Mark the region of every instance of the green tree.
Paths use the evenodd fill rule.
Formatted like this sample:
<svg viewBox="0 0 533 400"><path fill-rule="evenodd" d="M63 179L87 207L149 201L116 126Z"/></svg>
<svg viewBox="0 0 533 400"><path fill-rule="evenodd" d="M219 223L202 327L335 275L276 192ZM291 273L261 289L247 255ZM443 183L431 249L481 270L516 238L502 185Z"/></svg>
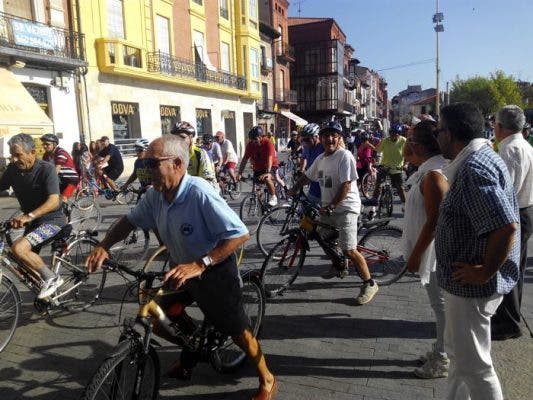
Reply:
<svg viewBox="0 0 533 400"><path fill-rule="evenodd" d="M452 86L449 99L453 102L462 101L468 101L477 105L484 115L490 115L506 104L514 104L522 106L522 98L520 90L513 77L505 75L504 71L497 71L488 78L477 76L465 80L458 78L452 82Z"/></svg>

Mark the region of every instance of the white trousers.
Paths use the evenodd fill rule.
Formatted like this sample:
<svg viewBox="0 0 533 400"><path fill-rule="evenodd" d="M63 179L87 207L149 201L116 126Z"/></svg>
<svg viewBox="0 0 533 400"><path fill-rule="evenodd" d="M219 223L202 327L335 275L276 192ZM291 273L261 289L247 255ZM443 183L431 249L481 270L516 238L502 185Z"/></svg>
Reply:
<svg viewBox="0 0 533 400"><path fill-rule="evenodd" d="M436 328L436 341L433 347L433 350L443 356L445 356L444 340L445 322L445 311L444 290L439 287L437 280L436 272L434 271L429 274L429 283L424 286L427 292L429 300L435 316Z"/></svg>
<svg viewBox="0 0 533 400"><path fill-rule="evenodd" d="M445 349L450 360L450 365L448 379L448 400L504 400L499 380L493 367L491 356L491 334L490 325L491 317L495 312L504 295L496 294L488 298L468 298L456 296L444 291L445 299L445 316L446 320L445 333Z"/></svg>

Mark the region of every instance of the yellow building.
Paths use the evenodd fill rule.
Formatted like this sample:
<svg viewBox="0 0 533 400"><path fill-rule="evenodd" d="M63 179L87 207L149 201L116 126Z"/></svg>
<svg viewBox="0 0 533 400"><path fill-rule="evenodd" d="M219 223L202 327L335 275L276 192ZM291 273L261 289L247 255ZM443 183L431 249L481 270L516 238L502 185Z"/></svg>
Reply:
<svg viewBox="0 0 533 400"><path fill-rule="evenodd" d="M85 1L77 0L73 5L76 20L85 36L86 58L89 66L85 79L86 100L84 120L92 141L106 134L126 153L132 150L132 143L139 137L153 139L169 131L171 125L182 119L197 125L197 134L213 133L219 130L225 131L239 153L243 154L245 133L255 124L255 101L261 97L258 0L115 0Z"/></svg>

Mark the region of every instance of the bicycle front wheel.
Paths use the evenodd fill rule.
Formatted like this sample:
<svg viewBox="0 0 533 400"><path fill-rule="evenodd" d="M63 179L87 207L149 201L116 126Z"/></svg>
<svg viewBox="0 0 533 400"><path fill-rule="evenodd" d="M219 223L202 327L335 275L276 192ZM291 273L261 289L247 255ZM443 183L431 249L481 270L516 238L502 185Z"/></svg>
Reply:
<svg viewBox="0 0 533 400"><path fill-rule="evenodd" d="M126 191L121 191L117 194L116 199L117 202L122 205L127 205L125 204L131 205L135 203L136 201L136 195L133 191L129 190L124 190Z"/></svg>
<svg viewBox="0 0 533 400"><path fill-rule="evenodd" d="M122 241L117 243L110 248L110 252L113 256L114 260L121 263L128 264L138 264L147 257L150 241L149 231L137 228L130 232L130 234Z"/></svg>
<svg viewBox="0 0 533 400"><path fill-rule="evenodd" d="M258 338L265 311L265 297L262 285L257 272L253 271L248 271L242 275L243 286L242 291L242 302L245 312L249 319L250 323L249 328L254 337ZM232 372L242 365L246 359L246 354L235 344L231 338L228 338L225 344L218 348L212 353L210 361L213 367L218 371L224 373Z"/></svg>
<svg viewBox="0 0 533 400"><path fill-rule="evenodd" d="M254 195L249 195L242 200L240 207L239 216L242 222L245 224L249 231L250 235L254 234L256 232L258 224L262 215L262 205L258 198Z"/></svg>
<svg viewBox="0 0 533 400"><path fill-rule="evenodd" d="M1 353L11 340L17 327L21 309L21 299L18 290L12 281L6 275L2 275L0 285L0 351Z"/></svg>
<svg viewBox="0 0 533 400"><path fill-rule="evenodd" d="M389 186L389 188L384 188L382 194L379 199L378 205L377 216L378 218L382 218L391 217L393 210L393 197L392 190Z"/></svg>
<svg viewBox="0 0 533 400"><path fill-rule="evenodd" d="M362 177L361 182L361 191L364 197L368 199L372 198L375 187L376 180L376 176L368 172Z"/></svg>
<svg viewBox="0 0 533 400"><path fill-rule="evenodd" d="M392 226L380 226L367 232L362 238L358 245L358 251L365 257L371 276L379 285L384 286L390 285L400 279L406 271L406 263L403 257L403 248L401 239L402 235L402 229Z"/></svg>
<svg viewBox="0 0 533 400"><path fill-rule="evenodd" d="M93 376L86 387L82 396L82 400L129 400L133 399L146 400L154 400L158 397L159 385L159 373L160 369L158 355L151 345L148 354L144 354L142 344L133 338L122 342L111 351L112 356L106 359Z"/></svg>
<svg viewBox="0 0 533 400"><path fill-rule="evenodd" d="M91 209L96 202L97 204L95 192L88 186L85 186L76 192L74 203L76 203L79 209L86 211L87 209Z"/></svg>
<svg viewBox="0 0 533 400"><path fill-rule="evenodd" d="M257 245L264 256L267 256L269 252L273 247L290 229L297 228L298 221L295 215L291 211L292 207L287 204L275 207L266 212L262 217L259 223L256 234Z"/></svg>
<svg viewBox="0 0 533 400"><path fill-rule="evenodd" d="M263 263L260 274L265 290L266 297L271 298L282 293L285 290L294 282L302 267L306 256L306 240L298 229L289 232L287 237L284 238L273 247Z"/></svg>
<svg viewBox="0 0 533 400"><path fill-rule="evenodd" d="M82 237L71 242L61 254L59 259L54 267L54 272L62 277L64 282L59 288L54 296L55 300L59 301L62 307L73 312L81 311L91 306L99 297L103 289L106 278L106 269L100 269L90 274L85 264L87 258L92 251L98 244L94 239L87 237Z"/></svg>

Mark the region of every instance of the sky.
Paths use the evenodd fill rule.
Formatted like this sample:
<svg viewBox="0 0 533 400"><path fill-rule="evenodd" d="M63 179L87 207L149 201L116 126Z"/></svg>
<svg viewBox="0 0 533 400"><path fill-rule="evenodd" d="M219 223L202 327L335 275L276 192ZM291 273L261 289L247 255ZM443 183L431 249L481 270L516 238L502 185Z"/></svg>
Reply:
<svg viewBox="0 0 533 400"><path fill-rule="evenodd" d="M378 71L387 81L389 99L411 85L421 84L423 89L436 87L436 36L433 26L432 17L436 10L436 0L290 0L289 17L333 17L347 37L347 41L355 50L355 57L359 59L362 65ZM458 78L464 79L476 76L488 77L497 70L502 70L507 74L524 81L533 82L533 0L439 0L439 11L444 14L444 32L439 34L440 46L440 89L446 91L446 82L450 84ZM425 61L421 64L405 67L393 68Z"/></svg>

